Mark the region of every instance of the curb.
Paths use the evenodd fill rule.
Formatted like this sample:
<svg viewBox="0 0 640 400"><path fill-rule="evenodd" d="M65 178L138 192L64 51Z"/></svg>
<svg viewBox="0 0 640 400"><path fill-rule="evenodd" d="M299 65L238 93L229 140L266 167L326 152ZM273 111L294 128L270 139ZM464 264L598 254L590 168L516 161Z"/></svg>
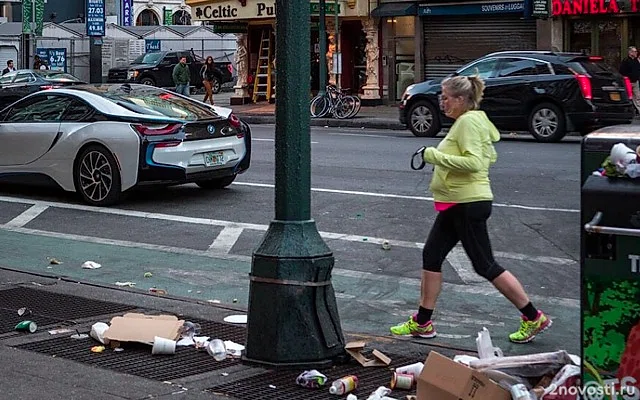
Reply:
<svg viewBox="0 0 640 400"><path fill-rule="evenodd" d="M323 118L311 118L310 123L311 126L332 127L345 128L343 127L356 128L378 129L393 130L407 130L406 127L398 122L388 119L362 118L349 119L339 120L341 119ZM276 120L275 116L271 115L260 115L244 114L238 113L237 116L244 121L250 124L275 124Z"/></svg>

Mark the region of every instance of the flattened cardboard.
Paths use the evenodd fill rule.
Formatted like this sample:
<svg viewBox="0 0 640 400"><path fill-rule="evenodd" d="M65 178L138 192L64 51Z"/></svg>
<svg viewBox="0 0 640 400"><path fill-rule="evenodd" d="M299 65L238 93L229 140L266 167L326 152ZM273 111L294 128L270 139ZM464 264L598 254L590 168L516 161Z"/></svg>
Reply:
<svg viewBox="0 0 640 400"><path fill-rule="evenodd" d="M368 358L364 356L361 352L364 348L367 342L361 341L353 341L355 342L350 342L345 345L345 350L357 361L364 367L370 367L387 366L391 363L391 359L381 352L375 349L373 350L372 354L375 358Z"/></svg>
<svg viewBox="0 0 640 400"><path fill-rule="evenodd" d="M431 351L425 362L425 366L418 378L417 393L417 400L512 400L509 392L501 387L483 374L464 365L456 362L436 352Z"/></svg>
<svg viewBox="0 0 640 400"><path fill-rule="evenodd" d="M156 336L176 341L179 337L179 332L184 323L184 320L178 320L177 316L167 315L149 315L134 313L128 313L120 317L116 317L112 318L109 329L104 334L104 338L114 341L121 342L135 342L153 345L155 335Z"/></svg>

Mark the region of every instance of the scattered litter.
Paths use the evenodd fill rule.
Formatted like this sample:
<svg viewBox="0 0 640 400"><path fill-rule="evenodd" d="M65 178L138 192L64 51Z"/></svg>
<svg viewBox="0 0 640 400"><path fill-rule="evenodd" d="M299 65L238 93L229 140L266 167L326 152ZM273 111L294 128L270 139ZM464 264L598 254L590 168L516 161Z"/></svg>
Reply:
<svg viewBox="0 0 640 400"><path fill-rule="evenodd" d="M391 246L388 240L384 240L382 243L382 249L386 250L390 250L391 248Z"/></svg>
<svg viewBox="0 0 640 400"><path fill-rule="evenodd" d="M217 361L223 361L227 356L227 351L224 342L220 339L214 339L210 341L206 348L208 354L213 357Z"/></svg>
<svg viewBox="0 0 640 400"><path fill-rule="evenodd" d="M168 339L161 337L155 336L152 349L152 355L156 355L175 354L176 348L176 341Z"/></svg>
<svg viewBox="0 0 640 400"><path fill-rule="evenodd" d="M73 329L63 328L61 329L57 329L49 330L48 333L52 335L55 335L60 334L73 332Z"/></svg>
<svg viewBox="0 0 640 400"><path fill-rule="evenodd" d="M274 389L276 389L276 386L271 384L270 383L269 388Z"/></svg>
<svg viewBox="0 0 640 400"><path fill-rule="evenodd" d="M124 350L124 348L118 347L117 347L112 350L115 352L123 352Z"/></svg>
<svg viewBox="0 0 640 400"><path fill-rule="evenodd" d="M364 237L366 238L362 238L363 241L368 241L368 238Z"/></svg>
<svg viewBox="0 0 640 400"><path fill-rule="evenodd" d="M231 301L234 303L238 303L238 299L236 298L235 298Z"/></svg>
<svg viewBox="0 0 640 400"><path fill-rule="evenodd" d="M391 389L387 388L383 386L381 386L373 392L371 394L367 399L368 400L393 400L390 398L386 396L390 393L391 393Z"/></svg>
<svg viewBox="0 0 640 400"><path fill-rule="evenodd" d="M391 379L390 385L391 389L401 389L408 390L412 389L415 382L415 377L413 374L409 374L394 372Z"/></svg>
<svg viewBox="0 0 640 400"><path fill-rule="evenodd" d="M336 395L342 395L350 392L354 390L358 387L358 380L357 376L353 375L350 375L343 377L332 382L331 386L329 389L329 393Z"/></svg>
<svg viewBox="0 0 640 400"><path fill-rule="evenodd" d="M350 342L345 345L345 350L357 361L364 367L368 367L387 366L391 363L391 359L381 352L375 349L373 350L372 354L374 358L369 358L365 357L362 353L366 344L364 341L353 341L355 342Z"/></svg>
<svg viewBox="0 0 640 400"><path fill-rule="evenodd" d="M128 281L126 282L116 282L115 285L121 287L133 287L137 284L133 282Z"/></svg>
<svg viewBox="0 0 640 400"><path fill-rule="evenodd" d="M296 379L296 384L303 387L316 389L326 384L327 377L318 371L314 369L312 370L306 370L299 375Z"/></svg>
<svg viewBox="0 0 640 400"><path fill-rule="evenodd" d="M187 290L188 293L192 293L193 290Z"/></svg>
<svg viewBox="0 0 640 400"><path fill-rule="evenodd" d="M247 315L245 314L243 315L230 315L224 318L224 321L229 323L242 324L246 324L247 322Z"/></svg>
<svg viewBox="0 0 640 400"><path fill-rule="evenodd" d="M80 340L89 338L89 335L84 333L79 333L76 329L76 333L70 336L71 339Z"/></svg>
<svg viewBox="0 0 640 400"><path fill-rule="evenodd" d="M189 321L185 321L183 325L180 330L180 333L182 337L189 337L193 338L196 335L200 334L201 330L202 329L200 324Z"/></svg>
<svg viewBox="0 0 640 400"><path fill-rule="evenodd" d="M464 365L469 366L472 361L475 361L479 359L476 357L465 355L456 355L453 360Z"/></svg>
<svg viewBox="0 0 640 400"><path fill-rule="evenodd" d="M27 321L22 321L17 324L14 329L17 331L21 331L26 332L33 333L37 331L37 325L35 322L26 320Z"/></svg>
<svg viewBox="0 0 640 400"><path fill-rule="evenodd" d="M104 346L94 346L92 347L91 347L90 351L94 353L101 353L105 351L106 349L106 347Z"/></svg>
<svg viewBox="0 0 640 400"><path fill-rule="evenodd" d="M477 348L480 359L487 359L499 357L503 357L503 351L498 347L494 347L491 339L490 334L486 327L483 327L481 331L478 334L476 341Z"/></svg>
<svg viewBox="0 0 640 400"><path fill-rule="evenodd" d="M225 376L225 377L229 375L229 373L223 372L222 374L221 372L221 376Z"/></svg>
<svg viewBox="0 0 640 400"><path fill-rule="evenodd" d="M102 267L101 264L97 263L93 261L86 261L86 262L82 264L82 268L85 269L98 269Z"/></svg>
<svg viewBox="0 0 640 400"><path fill-rule="evenodd" d="M153 277L153 274L150 272L145 272L144 274L144 278L149 278Z"/></svg>
<svg viewBox="0 0 640 400"><path fill-rule="evenodd" d="M160 289L153 287L149 289L149 292L152 293L160 295L167 295L168 291L164 289Z"/></svg>
<svg viewBox="0 0 640 400"><path fill-rule="evenodd" d="M240 357L245 349L245 346L234 342L232 341L224 341L224 343L226 350L227 354L231 356L232 357Z"/></svg>
<svg viewBox="0 0 640 400"><path fill-rule="evenodd" d="M32 313L33 312L29 309L25 307L23 307L17 310L17 314L20 316L31 315Z"/></svg>
<svg viewBox="0 0 640 400"><path fill-rule="evenodd" d="M198 294L201 294L202 292L203 291L199 290L195 292Z"/></svg>
<svg viewBox="0 0 640 400"><path fill-rule="evenodd" d="M63 263L55 258L52 258L48 257L47 259L49 260L50 264L55 265L59 265Z"/></svg>
<svg viewBox="0 0 640 400"><path fill-rule="evenodd" d="M348 400L358 400L356 396L352 394L348 394L347 398L345 399ZM363 127L362 129L364 129Z"/></svg>
<svg viewBox="0 0 640 400"><path fill-rule="evenodd" d="M212 300L207 300L207 302L217 304L221 303L220 300L214 299Z"/></svg>
<svg viewBox="0 0 640 400"><path fill-rule="evenodd" d="M99 322L92 325L90 333L90 336L101 343L107 345L109 344L109 340L104 338L104 333L109 329L109 325L106 325L108 324L101 322Z"/></svg>
<svg viewBox="0 0 640 400"><path fill-rule="evenodd" d="M190 337L184 337L177 342L177 346L194 346L199 347L195 345L197 344L201 344L203 348L205 343L211 338L208 336L192 336Z"/></svg>
<svg viewBox="0 0 640 400"><path fill-rule="evenodd" d="M424 368L424 363L420 362L416 362L416 363L396 368L395 372L402 374L411 374L415 376L413 377L417 377L421 373L423 368Z"/></svg>
<svg viewBox="0 0 640 400"><path fill-rule="evenodd" d="M32 281L31 284L35 286L43 286L42 284L35 282Z"/></svg>

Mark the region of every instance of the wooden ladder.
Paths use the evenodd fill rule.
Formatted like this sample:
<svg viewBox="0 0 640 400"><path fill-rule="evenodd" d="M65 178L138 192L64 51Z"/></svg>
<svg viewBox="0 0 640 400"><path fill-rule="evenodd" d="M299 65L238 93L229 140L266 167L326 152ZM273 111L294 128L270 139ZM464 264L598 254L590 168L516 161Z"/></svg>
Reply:
<svg viewBox="0 0 640 400"><path fill-rule="evenodd" d="M257 103L259 99L263 97L268 101L272 96L272 92L274 85L272 81L272 49L271 32L267 29L262 30L260 46L258 61L255 75L253 95L253 102Z"/></svg>

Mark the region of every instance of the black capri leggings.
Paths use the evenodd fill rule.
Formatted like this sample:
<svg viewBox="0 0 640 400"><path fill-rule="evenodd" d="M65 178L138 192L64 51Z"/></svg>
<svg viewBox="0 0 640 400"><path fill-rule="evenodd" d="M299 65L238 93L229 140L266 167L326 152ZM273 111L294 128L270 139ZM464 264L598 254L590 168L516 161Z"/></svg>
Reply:
<svg viewBox="0 0 640 400"><path fill-rule="evenodd" d="M433 225L423 250L423 269L433 272L441 272L442 264L449 253L460 240L476 272L487 280L492 281L505 271L494 259L488 234L487 221L491 214L492 206L492 201L481 201L457 204L439 213Z"/></svg>

